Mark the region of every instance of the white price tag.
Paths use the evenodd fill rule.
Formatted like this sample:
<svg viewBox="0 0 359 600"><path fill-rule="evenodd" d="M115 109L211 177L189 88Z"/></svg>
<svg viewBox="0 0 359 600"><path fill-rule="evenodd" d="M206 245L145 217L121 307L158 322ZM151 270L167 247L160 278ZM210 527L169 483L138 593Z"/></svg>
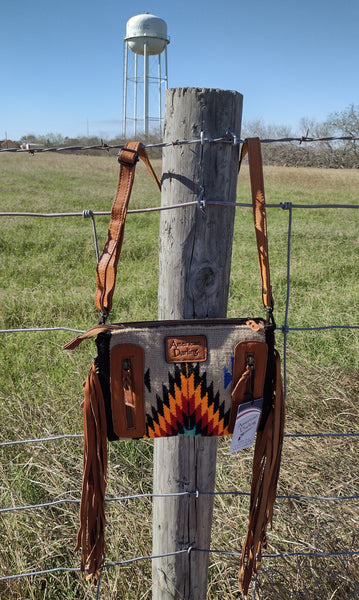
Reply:
<svg viewBox="0 0 359 600"><path fill-rule="evenodd" d="M263 402L263 398L254 400L253 402L248 402L241 404L238 408L230 449L230 453L233 453L245 448L249 447L253 444L259 421Z"/></svg>

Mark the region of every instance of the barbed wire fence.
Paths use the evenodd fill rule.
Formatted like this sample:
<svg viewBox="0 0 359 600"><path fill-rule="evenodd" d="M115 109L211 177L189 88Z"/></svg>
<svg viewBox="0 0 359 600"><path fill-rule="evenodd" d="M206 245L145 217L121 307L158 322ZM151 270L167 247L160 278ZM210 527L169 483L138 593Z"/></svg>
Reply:
<svg viewBox="0 0 359 600"><path fill-rule="evenodd" d="M354 324L340 325L336 324L311 327L290 327L288 321L291 286L291 251L293 210L329 209L352 210L359 209L359 204L304 204L285 202L286 203L267 204L267 208L274 208L287 211L288 215L286 270L286 295L284 317L284 323L278 328L283 335L283 376L285 396L287 392L287 360L288 338L291 332L298 332L343 329L358 330L359 326ZM99 216L110 215L110 211L93 211L87 209L81 212L48 213L0 211L0 217L57 218L79 217L92 219L94 243L97 260L99 256L95 218ZM124 145L108 145L102 142L100 145L35 148L30 145L19 148L0 148L0 152L21 153L54 153L95 150L121 150ZM150 555L133 557L129 559L104 564L104 570L142 561L147 561L183 553L200 552L239 557L241 553L220 549L198 548L191 545L186 548L173 553L156 556ZM262 553L263 560L273 560L291 557L320 557L324 558L339 556L353 557L359 555L359 548L345 551L320 551ZM169 144L162 143L144 144L145 148L162 148L166 146L178 146L190 144L227 143L238 145L245 141L229 130L223 137L214 139L206 137L202 131L199 139L189 140L176 140ZM277 500L293 500L316 501L325 503L346 502L356 502L359 498L359 494L332 496L324 496L289 494L277 494ZM65 434L38 438L13 440L0 442L0 448L23 445L39 445L49 442L55 443L60 440L72 439L82 441L83 434ZM0 515L43 509L66 503L79 504L81 499L70 499L65 497L50 502L19 506L9 506L0 508ZM68 572L80 572L79 568L61 566L48 569L43 569L0 576L0 582ZM358 136L312 138L304 136L297 137L270 139L262 139L261 144L284 143L307 143L331 141L359 141ZM179 205L128 210L128 214L147 213L194 205L203 210L206 205L217 204L233 206L233 203L215 202L199 197L198 200ZM106 503L122 502L134 499L185 495L198 497L205 492L197 489L174 494L157 494L149 493L125 495L117 497L106 498ZM284 438L325 438L358 439L359 433L353 431L332 433L327 432L307 433L286 433ZM39 332L64 331L83 333L83 330L62 326L57 327L40 327L0 329L0 335ZM250 496L250 492L227 490L219 492L210 492L215 496ZM100 599L101 585L101 576L97 584L96 599ZM252 207L250 203L235 202L237 208ZM254 599L257 582L255 578L253 594Z"/></svg>
<svg viewBox="0 0 359 600"><path fill-rule="evenodd" d="M124 148L124 144L107 144L103 140L101 144L52 147L42 147L37 148L35 144L27 143L19 147L11 148L0 148L0 152L21 153L28 153L32 154L43 153L54 153L96 150L102 150L106 151ZM245 141L229 129L223 137L217 138L206 137L203 131L200 134L200 138L195 138L191 140L175 140L171 142L147 143L142 146L147 149L161 149L166 147L196 144L215 143L241 144ZM295 142L300 144L305 143L327 142L340 141L359 141L359 137L353 136L342 136L310 137L306 135L298 137L266 138L261 139L261 144L286 143Z"/></svg>

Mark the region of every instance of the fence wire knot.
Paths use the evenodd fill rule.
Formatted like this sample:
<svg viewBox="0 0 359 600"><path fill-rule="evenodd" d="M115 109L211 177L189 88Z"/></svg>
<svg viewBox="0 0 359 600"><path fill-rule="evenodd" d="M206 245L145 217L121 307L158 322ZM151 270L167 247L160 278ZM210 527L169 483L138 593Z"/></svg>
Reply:
<svg viewBox="0 0 359 600"><path fill-rule="evenodd" d="M205 212L206 202L205 194L205 190L203 186L201 186L199 195L197 201L197 208L200 209L203 213Z"/></svg>
<svg viewBox="0 0 359 600"><path fill-rule="evenodd" d="M228 128L227 132L230 137L231 135L232 141L234 146L237 146L239 144L239 140L237 135L229 129Z"/></svg>

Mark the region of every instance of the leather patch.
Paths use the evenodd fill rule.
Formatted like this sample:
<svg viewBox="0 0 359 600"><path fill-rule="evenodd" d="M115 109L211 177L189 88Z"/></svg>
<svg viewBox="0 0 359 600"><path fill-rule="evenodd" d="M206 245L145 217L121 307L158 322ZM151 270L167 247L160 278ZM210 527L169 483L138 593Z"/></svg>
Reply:
<svg viewBox="0 0 359 600"><path fill-rule="evenodd" d="M249 327L254 331L260 331L264 329L264 327L263 323L260 322L258 323L252 319L250 319L246 321L246 325Z"/></svg>
<svg viewBox="0 0 359 600"><path fill-rule="evenodd" d="M265 342L253 340L240 342L235 346L234 353L233 378L233 383L231 409L228 431L232 434L237 414L238 406L244 402L263 397L264 385L267 365L268 351L268 347ZM249 377L245 377L249 369Z"/></svg>
<svg viewBox="0 0 359 600"><path fill-rule="evenodd" d="M203 362L207 360L207 338L203 335L196 335L192 336L173 336L165 338L165 349L166 361L169 363L180 363L199 362Z"/></svg>
<svg viewBox="0 0 359 600"><path fill-rule="evenodd" d="M139 438L144 436L145 432L145 409L144 386L144 351L140 346L132 344L120 344L113 347L111 351L110 360L111 402L112 413L113 429L116 435L120 438Z"/></svg>

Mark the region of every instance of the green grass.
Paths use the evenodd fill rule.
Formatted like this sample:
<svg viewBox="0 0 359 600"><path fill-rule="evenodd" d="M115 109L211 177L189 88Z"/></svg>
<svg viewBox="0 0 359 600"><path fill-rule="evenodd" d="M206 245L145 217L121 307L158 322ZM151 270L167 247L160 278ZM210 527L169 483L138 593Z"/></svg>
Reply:
<svg viewBox="0 0 359 600"><path fill-rule="evenodd" d="M81 217L49 218L0 217L0 329L63 326L84 330L98 322L94 302L96 261L91 221ZM0 440L4 441L82 432L82 382L93 359L94 345L90 341L71 353L61 350L73 333L57 331L38 333L6 333L0 337ZM321 209L303 210L293 208L291 252L289 327L358 324L358 210ZM288 332L288 364L287 432L358 432L359 347L357 330ZM1 154L0 211L71 212L110 210L117 182L118 164L111 156L29 155ZM82 441L76 438L54 442L0 447L0 507L46 503L60 498L79 499L82 473ZM49 568L78 566L78 556L74 554L79 505L66 502L53 507L2 514L0 518L0 576ZM333 502L277 499L267 553L358 550L358 501ZM279 489L281 495L336 496L358 494L357 438L286 438ZM257 582L256 598L263 600L349 600L359 596L358 558L299 556L264 560ZM159 215L152 214L128 216L111 321L157 318ZM323 170L267 167L265 173L267 203L289 202L307 204L358 204L359 172L354 170ZM239 209L236 215L228 316L262 316L260 283L251 210ZM148 498L107 505L108 562L151 553L151 504ZM143 440L109 445L108 497L152 490L152 442ZM95 599L96 593L79 574L59 572L52 575L17 579L0 583L0 597L9 600ZM286 294L288 211L268 208L269 241L278 348L282 353ZM212 547L238 551L246 527L248 497L217 496L215 500ZM151 561L141 561L128 567L105 570L101 586L101 598L132 600L151 598ZM229 456L229 439L219 440L216 491L248 490L252 450ZM215 554L210 557L208 599L240 598L237 589L238 558ZM159 205L159 192L140 164L130 205L134 208ZM245 168L239 177L238 200L249 202L249 177ZM96 217L100 248L105 241L109 217Z"/></svg>

